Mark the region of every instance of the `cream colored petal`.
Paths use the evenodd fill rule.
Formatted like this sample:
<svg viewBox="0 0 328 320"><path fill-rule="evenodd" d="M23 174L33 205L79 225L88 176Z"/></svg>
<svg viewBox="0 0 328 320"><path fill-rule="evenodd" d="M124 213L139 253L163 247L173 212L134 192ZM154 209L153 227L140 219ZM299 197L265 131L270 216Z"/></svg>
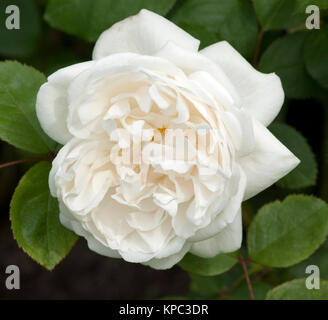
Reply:
<svg viewBox="0 0 328 320"><path fill-rule="evenodd" d="M204 258L210 258L214 257L219 254L233 252L237 250L241 247L242 237L242 226L241 211L240 209L232 223L227 225L224 229L217 234L211 238L199 242L193 243L190 251L191 253Z"/></svg>
<svg viewBox="0 0 328 320"><path fill-rule="evenodd" d="M147 55L152 55L169 41L173 41L182 47L193 52L197 52L199 44L199 41L171 22L163 17L146 9L142 9L139 13L115 24L110 28L103 32L96 43L93 53L93 59L99 59L115 53L128 52L132 52Z"/></svg>
<svg viewBox="0 0 328 320"><path fill-rule="evenodd" d="M59 70L50 76L49 77L47 82L41 86L37 96L36 107L36 112L42 128L50 137L61 144L66 144L72 136L67 127L68 109L68 103L67 99L68 93L68 88L72 80L84 71L90 68L95 62L86 62L73 65Z"/></svg>
<svg viewBox="0 0 328 320"><path fill-rule="evenodd" d="M255 120L254 123L255 148L253 152L239 160L241 166L247 177L247 185L244 200L249 199L270 186L294 169L301 161L281 143L278 139L273 136L273 134L260 123Z"/></svg>
<svg viewBox="0 0 328 320"><path fill-rule="evenodd" d="M280 79L275 73L267 74L262 73L253 68L251 64L245 59L226 41L222 41L212 45L200 51L201 54L209 58L219 66L220 66L232 83L240 96L242 107L249 112L264 125L267 126L272 122L279 112L284 102L284 93Z"/></svg>

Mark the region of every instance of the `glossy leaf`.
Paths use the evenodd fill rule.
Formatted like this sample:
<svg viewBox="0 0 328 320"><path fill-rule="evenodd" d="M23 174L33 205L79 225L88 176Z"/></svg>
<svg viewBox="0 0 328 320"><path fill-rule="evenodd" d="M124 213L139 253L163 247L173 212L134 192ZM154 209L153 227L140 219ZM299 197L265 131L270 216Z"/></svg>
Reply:
<svg viewBox="0 0 328 320"><path fill-rule="evenodd" d="M190 291L189 296L194 298L195 299L214 299L219 297L219 295L222 283L222 279L218 276L211 277L205 276L200 276L196 274L190 273L191 282L190 283Z"/></svg>
<svg viewBox="0 0 328 320"><path fill-rule="evenodd" d="M320 270L320 277L327 279L328 279L328 239L316 252L307 259L296 265L288 269L288 271L296 278L304 277L307 266L312 265L317 265Z"/></svg>
<svg viewBox="0 0 328 320"><path fill-rule="evenodd" d="M251 300L249 290L246 281L242 281L244 282L240 285L230 293L229 294L226 299L229 300ZM268 291L272 288L269 284L262 282L252 282L252 286L254 294L256 300L264 300Z"/></svg>
<svg viewBox="0 0 328 320"><path fill-rule="evenodd" d="M198 275L205 276L213 276L221 274L227 271L233 267L237 262L237 255L234 253L230 254L220 254L213 258L206 259L191 254L187 254L179 264L181 268L187 271Z"/></svg>
<svg viewBox="0 0 328 320"><path fill-rule="evenodd" d="M48 23L53 27L73 35L78 36L88 41L96 41L100 34L117 22L127 17L138 13L141 9L145 8L165 16L172 7L176 0L127 0L123 1L111 0L50 0L46 9L45 18Z"/></svg>
<svg viewBox="0 0 328 320"><path fill-rule="evenodd" d="M316 96L318 89L316 83L311 78L306 71L303 56L303 52L304 42L308 32L299 32L294 34L290 34L278 39L271 44L264 53L259 64L259 69L263 72L267 73L276 72L281 79L286 96L290 98L306 98Z"/></svg>
<svg viewBox="0 0 328 320"><path fill-rule="evenodd" d="M62 226L59 220L59 211L57 199L52 198L49 191L48 182L48 177L51 166L49 162L41 162L30 169L21 180L14 194L11 204L10 215L14 236L21 248L37 262L49 270L53 269L69 252L75 243L78 237L73 233Z"/></svg>
<svg viewBox="0 0 328 320"><path fill-rule="evenodd" d="M324 28L310 32L305 42L304 52L304 56L307 70L312 77L324 88L328 88L328 28L327 26Z"/></svg>
<svg viewBox="0 0 328 320"><path fill-rule="evenodd" d="M253 220L249 228L247 240L250 259L266 266L279 267L287 267L295 264L309 257L324 241L328 233L328 205L322 200L312 196L298 195L288 196L283 202L277 201L264 206L258 213Z"/></svg>
<svg viewBox="0 0 328 320"><path fill-rule="evenodd" d="M57 144L46 135L41 128L36 115L35 106L37 93L40 87L46 80L45 76L36 70L20 63L11 61L0 62L0 138L17 147L31 152L40 154L45 153L55 149Z"/></svg>
<svg viewBox="0 0 328 320"><path fill-rule="evenodd" d="M266 297L267 300L328 300L328 280L320 280L320 289L310 289L312 290L307 289L305 283L305 279L297 279L283 284L269 291Z"/></svg>
<svg viewBox="0 0 328 320"><path fill-rule="evenodd" d="M255 10L261 25L264 30L272 30L287 29L301 25L305 26L305 21L308 16L305 11L308 5L315 5L322 9L326 9L328 6L328 0L264 0L253 0Z"/></svg>
<svg viewBox="0 0 328 320"><path fill-rule="evenodd" d="M301 163L290 173L277 182L277 185L283 188L293 189L297 189L302 188L313 186L316 184L317 172L318 171L317 166L316 160L311 148L304 137L294 128L283 123L278 123L278 122L271 125L269 129L281 142L301 160Z"/></svg>
<svg viewBox="0 0 328 320"><path fill-rule="evenodd" d="M242 54L249 59L252 55L256 45L258 29L255 14L251 5L248 1L238 0L201 0L185 0L172 17L172 21L183 27L186 24L192 23L207 29L209 33L215 35L217 41L222 40L226 40ZM207 37L206 36L205 39L201 39L199 40L207 42Z"/></svg>

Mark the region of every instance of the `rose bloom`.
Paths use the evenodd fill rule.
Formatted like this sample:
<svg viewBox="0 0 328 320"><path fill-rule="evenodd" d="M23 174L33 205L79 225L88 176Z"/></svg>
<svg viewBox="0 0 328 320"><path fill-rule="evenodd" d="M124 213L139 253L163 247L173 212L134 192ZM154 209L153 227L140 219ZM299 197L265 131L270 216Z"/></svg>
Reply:
<svg viewBox="0 0 328 320"><path fill-rule="evenodd" d="M39 120L44 131L63 146L53 162L49 183L52 195L59 199L61 223L87 240L90 249L100 254L150 266L157 269L168 269L181 260L187 252L206 258L240 249L242 238L241 203L257 194L277 181L297 166L300 161L266 129L279 112L284 100L284 94L280 80L275 74L264 74L257 71L233 48L225 40L198 51L199 41L163 17L143 9L139 13L114 25L100 36L94 48L93 60L64 68L51 75L38 93L36 109ZM187 134L176 144L165 135L178 129L184 133L189 129L198 135ZM161 156L159 150L171 150L171 157ZM183 149L188 149L188 157L184 154Z"/></svg>

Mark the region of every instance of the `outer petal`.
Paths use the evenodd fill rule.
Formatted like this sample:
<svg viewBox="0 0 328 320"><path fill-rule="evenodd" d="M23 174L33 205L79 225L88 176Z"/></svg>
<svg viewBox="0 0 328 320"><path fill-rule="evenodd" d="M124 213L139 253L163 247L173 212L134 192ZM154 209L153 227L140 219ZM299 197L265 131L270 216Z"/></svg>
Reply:
<svg viewBox="0 0 328 320"><path fill-rule="evenodd" d="M235 251L239 249L241 245L242 239L242 224L241 211L239 208L239 211L232 223L226 226L223 230L213 237L206 240L194 243L191 248L190 252L198 256L205 258L210 258L222 253L226 253Z"/></svg>
<svg viewBox="0 0 328 320"><path fill-rule="evenodd" d="M53 74L48 78L48 82L42 85L38 93L36 104L36 110L39 121L44 131L53 139L61 144L65 144L72 137L67 128L66 122L68 113L67 96L67 89L73 79L79 74L90 67L94 62L90 61L70 66L59 70Z"/></svg>
<svg viewBox="0 0 328 320"><path fill-rule="evenodd" d="M252 153L240 159L239 162L247 177L247 185L244 200L249 199L270 186L294 169L301 161L292 153L277 139L273 136L269 130L265 128L262 124L255 120L254 121L255 150Z"/></svg>
<svg viewBox="0 0 328 320"><path fill-rule="evenodd" d="M240 97L233 84L225 73L223 69L210 59L197 52L189 51L169 40L166 45L156 52L156 56L164 58L172 62L182 70L195 81L199 83L209 92L217 96L221 96L218 100L229 104L232 103L236 105L240 105ZM196 75L196 71L201 71L209 74L204 77L204 73ZM213 84L213 80L210 79L209 75L211 75L218 83L218 84ZM217 87L215 89L210 87L214 85ZM224 96L225 100L221 100ZM211 85L208 84L212 81Z"/></svg>
<svg viewBox="0 0 328 320"><path fill-rule="evenodd" d="M185 49L196 52L198 49L200 42L168 20L159 15L145 9L142 9L137 15L129 17L122 21L115 24L106 31L102 33L95 46L93 53L93 59L99 59L114 53L129 52L151 55L157 51L169 41L173 41Z"/></svg>
<svg viewBox="0 0 328 320"><path fill-rule="evenodd" d="M81 223L75 220L73 216L69 212L69 211L61 201L59 202L60 210L60 222L67 228L71 230L80 236L84 237L87 241L89 249L97 253L108 257L115 258L119 258L121 257L116 250L112 250L108 247L104 246L101 242L95 239L93 235L92 235L82 227Z"/></svg>
<svg viewBox="0 0 328 320"><path fill-rule="evenodd" d="M217 201L211 208L211 210L216 213L219 212L211 223L206 227L200 230L192 237L188 240L195 242L202 242L213 237L222 231L235 220L240 210L244 195L246 186L246 177L243 171L239 167L234 174L227 190L228 193L223 195L223 197L229 197L228 200L223 209L215 205L220 203Z"/></svg>
<svg viewBox="0 0 328 320"><path fill-rule="evenodd" d="M226 41L223 41L212 45L200 51L200 53L211 59L219 65L230 79L234 85L241 98L242 106L247 110L258 120L264 125L267 126L272 122L279 112L282 106L284 99L284 94L280 79L275 73L267 74L262 73L256 70Z"/></svg>
<svg viewBox="0 0 328 320"><path fill-rule="evenodd" d="M157 259L157 258L152 259L149 261L143 264L159 270L169 269L179 262L190 249L191 245L190 243L186 243L180 252L177 253L166 258Z"/></svg>

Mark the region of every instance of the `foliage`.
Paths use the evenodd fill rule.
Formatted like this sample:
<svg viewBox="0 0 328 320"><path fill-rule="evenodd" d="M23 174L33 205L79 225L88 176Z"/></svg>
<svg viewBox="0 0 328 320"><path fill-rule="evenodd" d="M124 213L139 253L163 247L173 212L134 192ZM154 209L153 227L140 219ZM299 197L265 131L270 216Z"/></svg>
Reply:
<svg viewBox="0 0 328 320"><path fill-rule="evenodd" d="M51 166L48 162L40 162L29 170L22 178L14 194L11 204L10 217L14 236L20 247L39 263L46 268L50 270L54 268L68 253L77 240L77 236L73 233L62 226L59 220L59 210L57 200L53 198L50 194L48 186L48 177Z"/></svg>
<svg viewBox="0 0 328 320"><path fill-rule="evenodd" d="M328 270L328 251L327 246L328 222L328 143L328 0L201 0L51 0L47 1L27 0L1 0L0 13L4 14L7 4L16 4L21 8L22 29L12 31L6 30L0 18L0 54L3 58L0 64L0 127L1 149L8 143L21 150L19 154L29 153L29 157L37 156L45 160L31 167L22 178L11 200L10 216L14 237L25 252L45 268L51 270L68 254L78 237L60 225L57 200L51 197L48 185L49 164L60 147L42 131L37 119L35 109L36 94L46 79L44 75L57 68L90 58L93 43L102 32L115 23L137 12L142 8L147 8L165 16L202 41L202 48L220 40L227 40L247 59L262 72L276 72L281 79L286 95L285 104L279 119L268 128L302 161L299 167L260 195L246 202L243 211L245 230L245 240L240 251L232 254L222 254L210 259L199 258L188 253L179 265L190 275L190 292L184 297L191 299L250 299L250 286L245 280L248 272L256 299L328 299ZM305 26L305 8L311 4L318 5L321 11L320 30L307 30ZM308 265L317 265L321 271L321 290L307 290L305 284L305 270ZM305 110L308 119L301 119L299 114Z"/></svg>

